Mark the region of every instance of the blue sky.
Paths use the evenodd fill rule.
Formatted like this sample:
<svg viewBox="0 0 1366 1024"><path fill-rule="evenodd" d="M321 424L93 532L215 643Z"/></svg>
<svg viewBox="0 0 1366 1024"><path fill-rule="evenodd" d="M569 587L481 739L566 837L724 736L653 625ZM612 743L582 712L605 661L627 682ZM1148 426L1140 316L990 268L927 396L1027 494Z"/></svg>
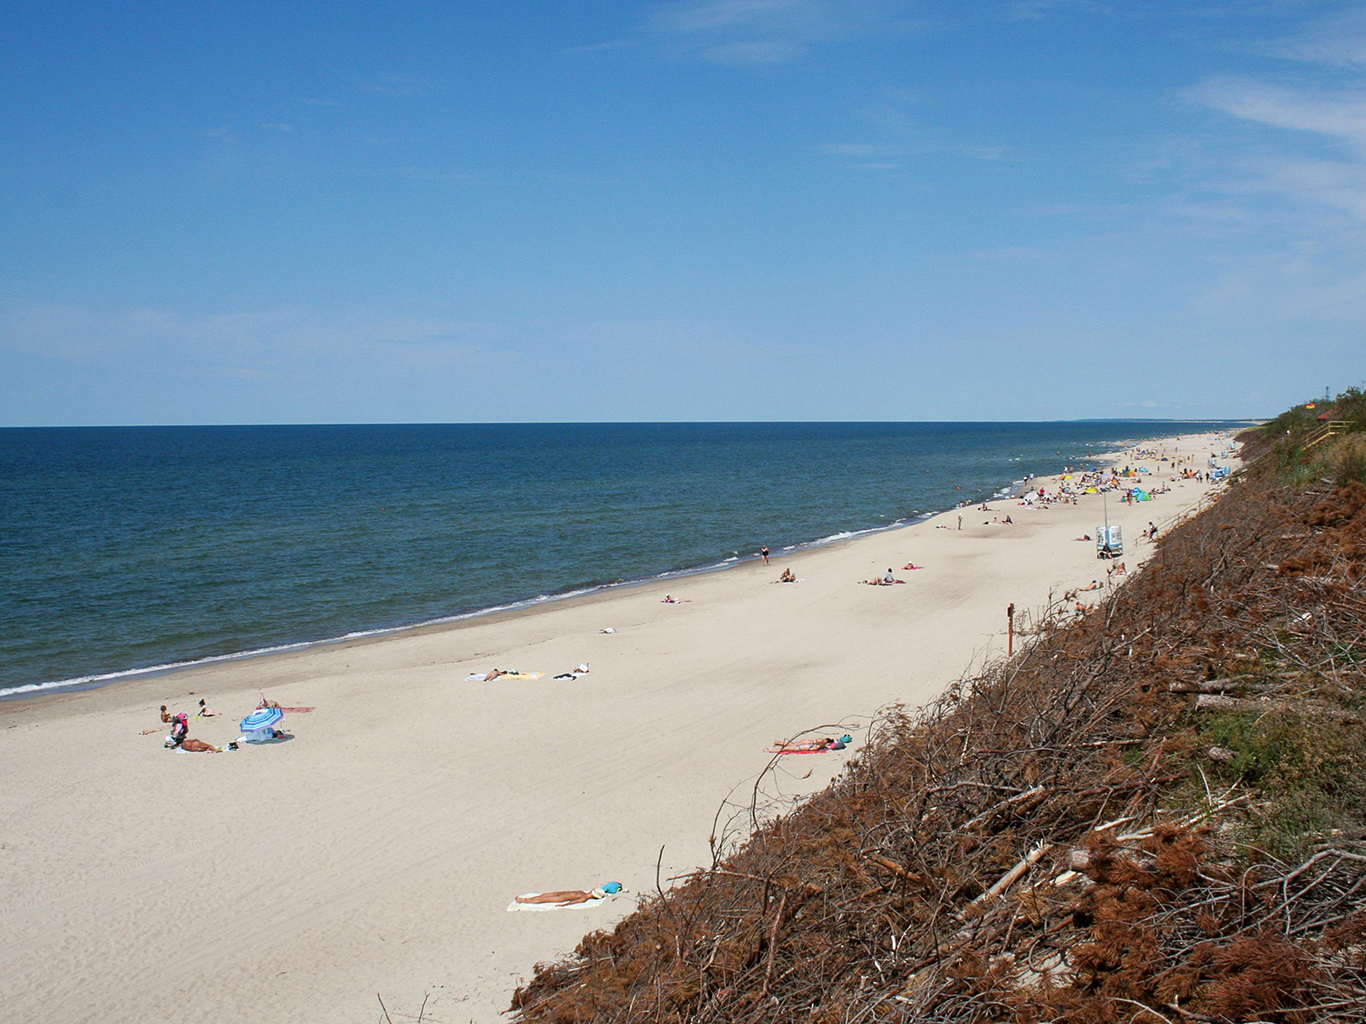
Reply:
<svg viewBox="0 0 1366 1024"><path fill-rule="evenodd" d="M8 3L0 17L0 424L778 419L1022 419L1258 416L1366 376L1366 13L1359 4L1286 0L1194 1L685 0L660 3Z"/></svg>

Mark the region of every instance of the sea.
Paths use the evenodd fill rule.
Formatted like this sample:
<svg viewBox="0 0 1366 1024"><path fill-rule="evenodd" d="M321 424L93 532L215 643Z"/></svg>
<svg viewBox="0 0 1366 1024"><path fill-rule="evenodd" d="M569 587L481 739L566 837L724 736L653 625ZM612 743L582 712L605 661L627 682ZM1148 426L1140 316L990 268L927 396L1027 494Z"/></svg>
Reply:
<svg viewBox="0 0 1366 1024"><path fill-rule="evenodd" d="M1141 438L1230 427L1225 421L1146 421L1019 423L723 423L212 426L0 429L0 699L105 685L131 676L443 622L661 578L725 569L769 546L777 561L793 550L899 526L956 504L1006 494L1027 476L1094 462L1097 454Z"/></svg>

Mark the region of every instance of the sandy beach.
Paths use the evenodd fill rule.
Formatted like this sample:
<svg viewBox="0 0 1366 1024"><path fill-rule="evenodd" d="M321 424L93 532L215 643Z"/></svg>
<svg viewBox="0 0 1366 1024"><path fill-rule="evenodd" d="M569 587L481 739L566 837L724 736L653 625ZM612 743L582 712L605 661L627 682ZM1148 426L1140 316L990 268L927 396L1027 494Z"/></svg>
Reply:
<svg viewBox="0 0 1366 1024"><path fill-rule="evenodd" d="M571 950L585 930L609 926L661 880L710 861L708 841L718 809L733 790L741 801L770 760L766 747L809 729L853 735L849 751L785 759L768 788L795 797L824 785L861 746L870 717L890 702L921 705L981 659L1004 651L1007 603L1033 616L1051 599L1107 576L1090 540L1102 516L1102 496L1085 495L1078 504L1029 510L1010 498L945 513L915 524L719 572L621 589L443 627L220 664L68 694L0 704L0 1001L9 1020L113 1023L148 1019L373 1022L382 996L392 1018L441 1022L497 1021L535 963ZM1148 480L1171 491L1132 507L1108 496L1109 522L1123 526L1130 572L1149 557L1148 521L1163 528L1219 492L1221 486L1171 478L1170 464L1117 453L1115 462L1150 468ZM202 696L222 717L192 720L191 735L222 746L261 693L282 705L315 710L285 715L286 742L212 755L165 751L157 706L193 713ZM619 880L627 890L604 905L542 913L507 913L510 899L528 891L588 888ZM1200 469L1225 443L1208 434L1143 443ZM545 673L537 680L466 681L493 668ZM904 586L859 585L891 568ZM592 671L571 681L551 678L583 662ZM801 583L774 582L789 565Z"/></svg>

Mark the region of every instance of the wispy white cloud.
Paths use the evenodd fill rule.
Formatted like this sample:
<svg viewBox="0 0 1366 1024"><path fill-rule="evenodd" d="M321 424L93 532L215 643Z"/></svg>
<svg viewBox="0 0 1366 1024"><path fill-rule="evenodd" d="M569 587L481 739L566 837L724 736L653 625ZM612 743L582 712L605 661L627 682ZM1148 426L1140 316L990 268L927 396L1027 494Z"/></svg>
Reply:
<svg viewBox="0 0 1366 1024"><path fill-rule="evenodd" d="M823 144L820 148L822 153L834 156L868 157L885 155L902 151L899 147L875 144L853 143Z"/></svg>
<svg viewBox="0 0 1366 1024"><path fill-rule="evenodd" d="M726 65L773 65L798 59L816 47L881 33L908 31L916 24L912 16L917 6L912 0L677 0L652 6L646 13L646 28L667 41L676 54Z"/></svg>
<svg viewBox="0 0 1366 1024"><path fill-rule="evenodd" d="M1336 13L1310 23L1288 36L1274 42L1265 48L1268 53L1289 59L1342 67L1366 66L1366 11L1359 8Z"/></svg>
<svg viewBox="0 0 1366 1024"><path fill-rule="evenodd" d="M354 79L355 88L361 92L398 98L403 98L423 96L430 90L432 83L430 79L420 76L402 73L382 73Z"/></svg>
<svg viewBox="0 0 1366 1024"><path fill-rule="evenodd" d="M1221 76L1210 79L1185 91L1187 99L1240 119L1274 127L1323 135L1358 146L1366 146L1366 88L1343 88L1332 90L1301 86L1285 86L1243 77Z"/></svg>
<svg viewBox="0 0 1366 1024"><path fill-rule="evenodd" d="M1036 246L1017 245L973 252L968 254L970 259L989 262L1028 262L1033 263L1048 262L1056 258L1056 254Z"/></svg>
<svg viewBox="0 0 1366 1024"><path fill-rule="evenodd" d="M402 350L466 354L491 342L500 332L496 324L418 318L328 315L302 308L195 315L155 308L104 311L61 305L19 305L0 308L0 351L19 352L74 361L150 365L149 360L164 359L182 366L251 367L265 372L298 362L343 360Z"/></svg>
<svg viewBox="0 0 1366 1024"><path fill-rule="evenodd" d="M1115 12L1114 5L1096 0L1012 0L1003 6L1004 16L1012 20L1040 20L1068 14L1110 14Z"/></svg>
<svg viewBox="0 0 1366 1024"><path fill-rule="evenodd" d="M638 45L635 41L623 39L614 39L591 43L562 47L559 52L565 54L591 54L617 51L630 48Z"/></svg>

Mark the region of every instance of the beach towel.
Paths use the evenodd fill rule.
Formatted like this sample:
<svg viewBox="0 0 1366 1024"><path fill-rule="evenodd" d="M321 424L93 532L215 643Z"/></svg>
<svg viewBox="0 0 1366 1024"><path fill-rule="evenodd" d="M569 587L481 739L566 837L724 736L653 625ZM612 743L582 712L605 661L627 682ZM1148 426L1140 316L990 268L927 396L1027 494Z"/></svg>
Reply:
<svg viewBox="0 0 1366 1024"><path fill-rule="evenodd" d="M314 707L281 707L280 710L287 713L309 713L317 709Z"/></svg>
<svg viewBox="0 0 1366 1024"><path fill-rule="evenodd" d="M499 681L504 679L513 680L537 680L543 677L544 673L540 672L525 673L521 672L506 672L496 677ZM476 672L465 677L465 681L483 681L489 672Z"/></svg>
<svg viewBox="0 0 1366 1024"><path fill-rule="evenodd" d="M537 912L586 909L600 905L608 901L610 897L605 895L600 898L591 899L583 902L570 904L541 904L519 903L514 900L506 908L508 912ZM540 895L536 893L527 893L521 895L528 897Z"/></svg>
<svg viewBox="0 0 1366 1024"><path fill-rule="evenodd" d="M821 754L833 752L833 748L827 747L816 749L798 749L776 748L766 748L766 752L773 754L787 755L798 754Z"/></svg>

